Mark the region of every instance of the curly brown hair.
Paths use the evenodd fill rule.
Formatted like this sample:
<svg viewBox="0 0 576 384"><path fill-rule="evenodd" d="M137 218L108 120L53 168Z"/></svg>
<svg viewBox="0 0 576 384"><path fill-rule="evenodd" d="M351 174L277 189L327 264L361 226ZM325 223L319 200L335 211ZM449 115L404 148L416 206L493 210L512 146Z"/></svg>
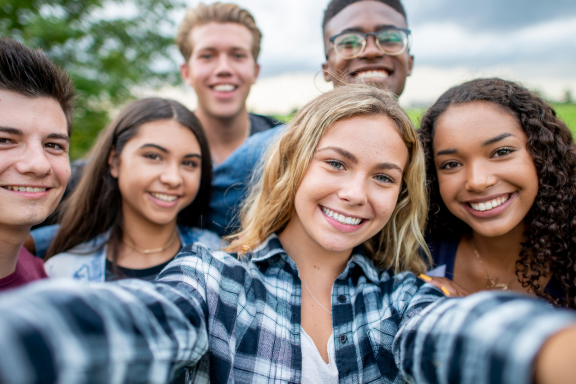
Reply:
<svg viewBox="0 0 576 384"><path fill-rule="evenodd" d="M496 78L473 80L452 88L442 95L423 117L419 132L426 155L427 181L430 193L430 208L428 219L427 233L434 236L460 236L470 232L470 227L451 213L444 204L440 194L437 175L432 151L435 125L440 115L453 105L482 101L492 102L502 107L517 118L528 139L527 149L533 159L539 179L539 189L534 203L524 219L526 229L516 270L522 285L555 305L576 308L576 152L572 135L564 122L557 117L554 109L538 96L516 83ZM540 276L550 274L557 279L564 292L564 297L554 298L539 283Z"/></svg>

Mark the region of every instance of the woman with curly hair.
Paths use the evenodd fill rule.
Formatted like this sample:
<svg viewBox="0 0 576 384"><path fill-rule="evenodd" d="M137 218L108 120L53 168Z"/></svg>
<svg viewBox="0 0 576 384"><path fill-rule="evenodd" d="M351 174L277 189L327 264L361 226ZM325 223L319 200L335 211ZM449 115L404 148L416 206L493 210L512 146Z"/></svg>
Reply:
<svg viewBox="0 0 576 384"><path fill-rule="evenodd" d="M516 83L495 78L474 80L448 90L423 116L420 133L426 153L428 185L430 189L430 207L427 232L431 252L436 268L427 275L440 277L421 277L457 297L488 289L524 291L546 299L555 305L575 308L576 208L576 156L572 134L552 108L539 97Z"/></svg>

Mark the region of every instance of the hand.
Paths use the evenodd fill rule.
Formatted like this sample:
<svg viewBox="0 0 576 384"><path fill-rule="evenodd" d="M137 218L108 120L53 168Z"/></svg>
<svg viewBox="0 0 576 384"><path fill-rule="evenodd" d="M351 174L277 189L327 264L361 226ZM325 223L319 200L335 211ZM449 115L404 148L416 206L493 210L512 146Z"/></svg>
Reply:
<svg viewBox="0 0 576 384"><path fill-rule="evenodd" d="M574 383L576 376L576 369L574 363L574 357L576 354L576 327L571 327L558 332L547 340L541 349L535 361L535 383L540 384L563 384Z"/></svg>
<svg viewBox="0 0 576 384"><path fill-rule="evenodd" d="M433 285L439 289L448 297L464 297L469 295L469 292L464 289L455 283L451 280L445 277L432 277L422 274L419 277L419 278Z"/></svg>

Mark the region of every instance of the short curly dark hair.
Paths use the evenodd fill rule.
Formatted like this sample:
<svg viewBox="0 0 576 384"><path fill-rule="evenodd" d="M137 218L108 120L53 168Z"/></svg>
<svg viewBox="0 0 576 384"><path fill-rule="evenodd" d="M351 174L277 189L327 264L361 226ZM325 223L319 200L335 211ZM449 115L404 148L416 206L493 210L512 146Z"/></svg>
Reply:
<svg viewBox="0 0 576 384"><path fill-rule="evenodd" d="M324 12L322 27L324 29L329 21L337 14L341 11L346 7L354 3L366 0L331 0ZM389 6L404 16L405 19L407 19L405 11L403 6L400 0L376 0Z"/></svg>
<svg viewBox="0 0 576 384"><path fill-rule="evenodd" d="M496 78L472 80L448 90L424 115L419 133L426 153L427 169L427 181L430 193L430 208L428 219L427 233L434 236L459 236L471 232L470 227L451 213L444 204L440 194L432 148L436 121L450 106L478 101L492 102L502 107L517 118L528 139L527 149L534 161L539 181L539 189L534 203L524 220L526 225L525 237L516 267L520 282L536 294L559 306L576 308L576 158L576 151L572 135L564 122L557 117L554 109L539 97L518 84ZM560 298L552 298L538 282L540 277L550 273L560 282L564 295Z"/></svg>

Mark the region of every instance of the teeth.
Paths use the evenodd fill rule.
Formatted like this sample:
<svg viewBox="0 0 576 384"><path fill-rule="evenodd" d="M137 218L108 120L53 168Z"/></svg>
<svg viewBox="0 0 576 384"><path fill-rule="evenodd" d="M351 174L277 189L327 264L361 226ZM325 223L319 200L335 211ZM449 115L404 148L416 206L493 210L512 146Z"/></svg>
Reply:
<svg viewBox="0 0 576 384"><path fill-rule="evenodd" d="M169 195L158 193L150 193L151 195L157 199L167 202L171 202L176 200L179 197L175 195Z"/></svg>
<svg viewBox="0 0 576 384"><path fill-rule="evenodd" d="M328 216L335 219L343 224L354 225L358 225L363 221L360 218L348 217L345 216L332 211L326 207L322 207L323 212Z"/></svg>
<svg viewBox="0 0 576 384"><path fill-rule="evenodd" d="M30 187L18 186L6 186L2 188L4 188L10 190L22 192L42 192L46 191L47 188Z"/></svg>
<svg viewBox="0 0 576 384"><path fill-rule="evenodd" d="M221 85L217 85L213 86L213 89L220 92L230 92L236 89L236 86L231 84L219 84Z"/></svg>
<svg viewBox="0 0 576 384"><path fill-rule="evenodd" d="M373 71L365 71L359 72L356 76L356 78L360 79L373 78L387 78L389 74L385 71L378 70L380 71L371 70Z"/></svg>
<svg viewBox="0 0 576 384"><path fill-rule="evenodd" d="M491 201L486 202L482 203L470 203L470 205L474 210L479 211L485 211L493 209L499 206L508 200L510 196L509 195L507 196L498 198Z"/></svg>

